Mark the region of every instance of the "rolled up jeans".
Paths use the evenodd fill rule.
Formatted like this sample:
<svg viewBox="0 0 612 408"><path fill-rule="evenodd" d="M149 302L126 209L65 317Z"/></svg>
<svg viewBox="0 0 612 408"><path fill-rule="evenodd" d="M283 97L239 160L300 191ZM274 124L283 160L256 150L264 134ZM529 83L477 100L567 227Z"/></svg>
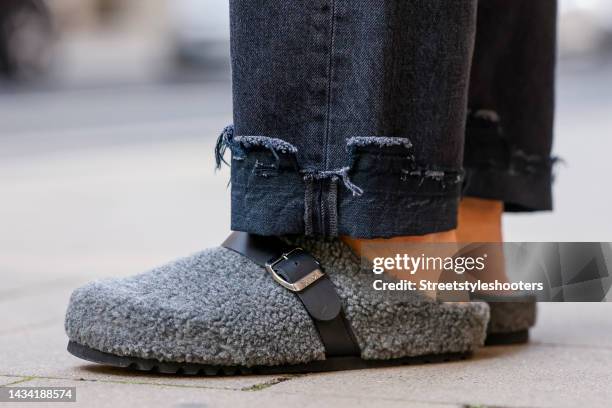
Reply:
<svg viewBox="0 0 612 408"><path fill-rule="evenodd" d="M427 234L456 228L458 203L463 195L503 201L508 211L551 210L552 138L556 16L556 1L548 0L230 0L234 124L225 128L217 144L217 160L221 163L225 149L231 150L231 229L266 235L296 234L369 238Z"/></svg>

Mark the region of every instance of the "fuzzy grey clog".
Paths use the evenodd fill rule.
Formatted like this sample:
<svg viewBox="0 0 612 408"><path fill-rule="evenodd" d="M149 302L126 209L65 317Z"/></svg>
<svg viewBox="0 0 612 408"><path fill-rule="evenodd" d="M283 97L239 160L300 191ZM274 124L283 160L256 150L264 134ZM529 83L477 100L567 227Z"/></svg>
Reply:
<svg viewBox="0 0 612 408"><path fill-rule="evenodd" d="M341 241L302 240L299 245L316 257L338 293L344 313L361 353L350 361L326 358L325 349L313 321L296 295L277 284L265 269L237 253L222 247L205 250L142 274L127 278L99 280L78 289L72 294L66 315L65 328L69 338L69 351L78 357L110 365L165 372L204 373L321 371L434 360L465 356L484 343L490 308L484 303L442 304L411 292L383 293L371 290L371 277L360 270L360 262Z"/></svg>
<svg viewBox="0 0 612 408"><path fill-rule="evenodd" d="M470 295L471 300L486 302L490 309L490 317L487 329L487 337L484 345L498 345L519 344L527 342L529 338L529 329L535 325L536 317L536 297L530 294L519 292L505 294L475 293ZM496 243L472 243L462 248L455 256L470 256L474 258L485 255L492 245L495 251L500 244ZM450 280L457 279L457 275L449 274L443 278Z"/></svg>
<svg viewBox="0 0 612 408"><path fill-rule="evenodd" d="M487 337L485 341L485 345L500 345L519 344L528 342L529 338L529 329L535 325L536 319L536 301L534 296L525 294L518 293L503 296L483 295L476 294L472 299L487 302L490 309L490 318L487 329Z"/></svg>

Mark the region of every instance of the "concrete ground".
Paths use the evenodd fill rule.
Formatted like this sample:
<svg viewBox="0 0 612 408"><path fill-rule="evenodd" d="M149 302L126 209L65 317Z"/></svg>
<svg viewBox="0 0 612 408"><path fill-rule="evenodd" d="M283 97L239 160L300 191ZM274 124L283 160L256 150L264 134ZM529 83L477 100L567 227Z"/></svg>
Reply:
<svg viewBox="0 0 612 408"><path fill-rule="evenodd" d="M132 373L91 365L70 356L65 350L67 340L63 332L63 314L72 289L92 279L108 276L125 276L220 242L229 229L228 170L213 174L212 150L216 133L231 120L229 83L165 84L29 92L0 95L0 383L27 386L77 386L77 406L152 406L175 407L247 406L400 406L445 407L472 406L519 407L612 406L612 309L609 304L543 304L531 344L524 346L485 348L468 361L443 364L296 376L253 376L230 378L186 378ZM507 238L516 241L612 241L612 195L606 185L610 172L612 76L610 66L564 73L560 79L557 151L569 165L560 168L556 191L557 211L549 214L507 216L505 224Z"/></svg>

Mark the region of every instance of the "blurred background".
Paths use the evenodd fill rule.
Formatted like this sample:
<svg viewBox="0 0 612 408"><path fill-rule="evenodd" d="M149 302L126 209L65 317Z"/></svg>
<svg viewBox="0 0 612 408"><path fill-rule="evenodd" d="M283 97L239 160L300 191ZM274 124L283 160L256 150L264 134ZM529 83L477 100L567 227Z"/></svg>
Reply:
<svg viewBox="0 0 612 408"><path fill-rule="evenodd" d="M66 280L77 283L101 276L129 274L221 242L229 229L229 170L213 171L213 147L218 132L231 121L231 88L229 72L229 29L227 0L2 0L0 4L0 276L12 276L0 289L0 297L36 278L45 286ZM558 95L555 151L566 163L558 167L555 190L556 208L554 213L508 215L504 221L508 241L612 241L612 196L609 179L612 169L612 5L609 0L561 0Z"/></svg>

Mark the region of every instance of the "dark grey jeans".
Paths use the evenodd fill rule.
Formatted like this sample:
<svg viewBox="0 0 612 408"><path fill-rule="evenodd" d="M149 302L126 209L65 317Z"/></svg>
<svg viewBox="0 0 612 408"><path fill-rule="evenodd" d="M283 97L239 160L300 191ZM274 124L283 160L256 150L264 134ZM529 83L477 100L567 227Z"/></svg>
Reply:
<svg viewBox="0 0 612 408"><path fill-rule="evenodd" d="M423 234L454 229L461 194L505 201L507 210L547 210L551 208L551 165L556 9L555 0L258 0L230 0L234 123L223 131L216 148L219 165L226 147L231 149L232 229L267 235L298 234L330 236L343 235L368 238Z"/></svg>

